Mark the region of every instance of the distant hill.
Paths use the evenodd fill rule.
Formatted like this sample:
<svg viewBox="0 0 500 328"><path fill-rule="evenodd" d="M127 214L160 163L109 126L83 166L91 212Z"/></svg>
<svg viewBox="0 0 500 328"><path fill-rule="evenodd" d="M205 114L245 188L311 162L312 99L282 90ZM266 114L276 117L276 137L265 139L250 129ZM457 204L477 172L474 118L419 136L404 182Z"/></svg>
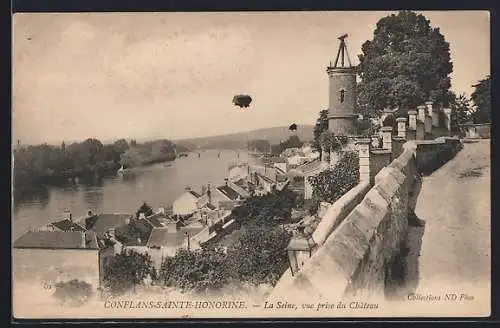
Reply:
<svg viewBox="0 0 500 328"><path fill-rule="evenodd" d="M214 148L237 149L246 148L247 140L252 140L263 139L267 140L272 144L278 144L287 140L292 134L296 134L300 139L302 141L309 141L313 140L313 125L298 125L296 133L289 131L288 126L281 127L265 128L250 131L216 136L192 138L188 139L171 140L177 145L191 149L209 149Z"/></svg>

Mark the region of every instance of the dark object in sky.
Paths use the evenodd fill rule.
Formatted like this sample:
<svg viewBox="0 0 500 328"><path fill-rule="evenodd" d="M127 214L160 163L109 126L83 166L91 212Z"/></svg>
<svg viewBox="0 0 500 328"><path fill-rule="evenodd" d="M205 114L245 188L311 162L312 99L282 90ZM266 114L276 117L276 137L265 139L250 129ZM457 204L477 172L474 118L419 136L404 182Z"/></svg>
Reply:
<svg viewBox="0 0 500 328"><path fill-rule="evenodd" d="M289 128L290 131L297 131L297 125L294 123L290 125Z"/></svg>
<svg viewBox="0 0 500 328"><path fill-rule="evenodd" d="M235 95L233 98L233 104L240 107L241 108L246 107L244 108L249 107L250 103L252 102L252 98L248 95L241 94L239 95Z"/></svg>

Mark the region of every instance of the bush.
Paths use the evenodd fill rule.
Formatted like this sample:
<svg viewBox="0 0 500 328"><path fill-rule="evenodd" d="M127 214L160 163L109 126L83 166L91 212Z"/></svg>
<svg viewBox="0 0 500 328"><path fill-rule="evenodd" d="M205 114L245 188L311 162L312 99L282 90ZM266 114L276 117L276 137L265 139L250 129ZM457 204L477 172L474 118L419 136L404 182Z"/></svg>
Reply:
<svg viewBox="0 0 500 328"><path fill-rule="evenodd" d="M236 239L228 244L227 254L217 249L216 241L211 241L201 250L191 251L181 248L174 257L166 258L162 264L158 277L158 283L186 290L204 291L220 288L232 280L256 284L265 283L274 284L285 271L288 265L287 255L285 249L291 237L289 233L278 226L284 221L291 219L292 208L297 205L299 201L293 191L285 190L268 194L264 196L252 196L244 204L233 209L231 215L235 220L232 227L241 229L241 234L230 235ZM217 239L219 243L221 239Z"/></svg>
<svg viewBox="0 0 500 328"><path fill-rule="evenodd" d="M227 261L226 263L228 272L232 275L233 279L258 285L264 283L269 283L273 285L277 282L288 266L288 261L286 249L291 237L290 233L279 227L267 225L253 224L246 227L238 239L228 248Z"/></svg>
<svg viewBox="0 0 500 328"><path fill-rule="evenodd" d="M73 279L73 280L65 282L60 282L55 285L55 291L53 295L55 298L63 304L66 304L72 306L81 306L88 302L93 294L91 285L85 281L81 281L77 279Z"/></svg>
<svg viewBox="0 0 500 328"><path fill-rule="evenodd" d="M333 203L341 197L348 191L359 183L359 161L357 152L353 151L348 151L341 154L340 158L334 168L328 169L318 174L318 175L309 177L309 181L312 185L313 191L314 204L318 204L322 201ZM315 211L313 207L309 210L313 213L316 213L317 209L317 205Z"/></svg>
<svg viewBox="0 0 500 328"><path fill-rule="evenodd" d="M167 257L162 264L156 281L162 285L176 287L185 290L206 291L212 289L218 289L228 282L229 278L224 264L226 256L221 250L216 250L213 248L204 248L204 249L192 251L185 249L179 249L174 257Z"/></svg>

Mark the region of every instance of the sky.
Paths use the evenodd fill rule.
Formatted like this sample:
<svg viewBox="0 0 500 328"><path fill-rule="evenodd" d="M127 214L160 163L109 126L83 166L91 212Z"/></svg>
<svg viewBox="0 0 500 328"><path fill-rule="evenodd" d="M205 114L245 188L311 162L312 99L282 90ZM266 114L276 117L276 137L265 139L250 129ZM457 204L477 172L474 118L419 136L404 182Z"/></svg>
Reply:
<svg viewBox="0 0 500 328"><path fill-rule="evenodd" d="M63 141L80 141L90 137L108 141L124 138L167 138L174 139L223 134L291 124L314 124L319 111L328 107L328 78L325 70L330 60L334 61L338 47L338 36L348 32L347 45L351 62L357 65L362 43L372 38L377 21L393 12L360 12L325 12L144 13L45 13L15 14L13 20L13 139L25 144L51 143ZM490 34L489 13L485 11L423 11L433 27L438 27L450 45L454 71L452 75L452 90L469 95L474 89L470 86L490 73ZM254 100L248 109L242 110L232 104L233 95L242 93L251 95Z"/></svg>

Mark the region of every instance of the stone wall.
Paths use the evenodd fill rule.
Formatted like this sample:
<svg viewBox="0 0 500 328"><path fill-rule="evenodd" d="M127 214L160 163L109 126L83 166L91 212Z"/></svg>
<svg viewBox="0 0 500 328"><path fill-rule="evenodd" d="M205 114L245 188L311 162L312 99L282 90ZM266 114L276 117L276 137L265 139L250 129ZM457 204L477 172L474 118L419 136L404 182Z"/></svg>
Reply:
<svg viewBox="0 0 500 328"><path fill-rule="evenodd" d="M394 269L401 260L402 251L406 245L406 237L409 217L414 212L410 201L419 171L432 167L438 167L451 158L461 149L461 142L456 138L439 138L433 141L409 141L403 145L401 154L388 165L380 170L374 178L373 185L364 197L355 197L363 188L358 185L356 191L352 191L339 200L342 204L331 204L313 237L317 239L318 247L299 271L292 275L289 270L282 277L270 295L269 300L279 300L285 297L290 301L329 301L344 297L363 294L376 296L383 295L390 286L388 282L395 274ZM346 215L346 205L353 209Z"/></svg>

